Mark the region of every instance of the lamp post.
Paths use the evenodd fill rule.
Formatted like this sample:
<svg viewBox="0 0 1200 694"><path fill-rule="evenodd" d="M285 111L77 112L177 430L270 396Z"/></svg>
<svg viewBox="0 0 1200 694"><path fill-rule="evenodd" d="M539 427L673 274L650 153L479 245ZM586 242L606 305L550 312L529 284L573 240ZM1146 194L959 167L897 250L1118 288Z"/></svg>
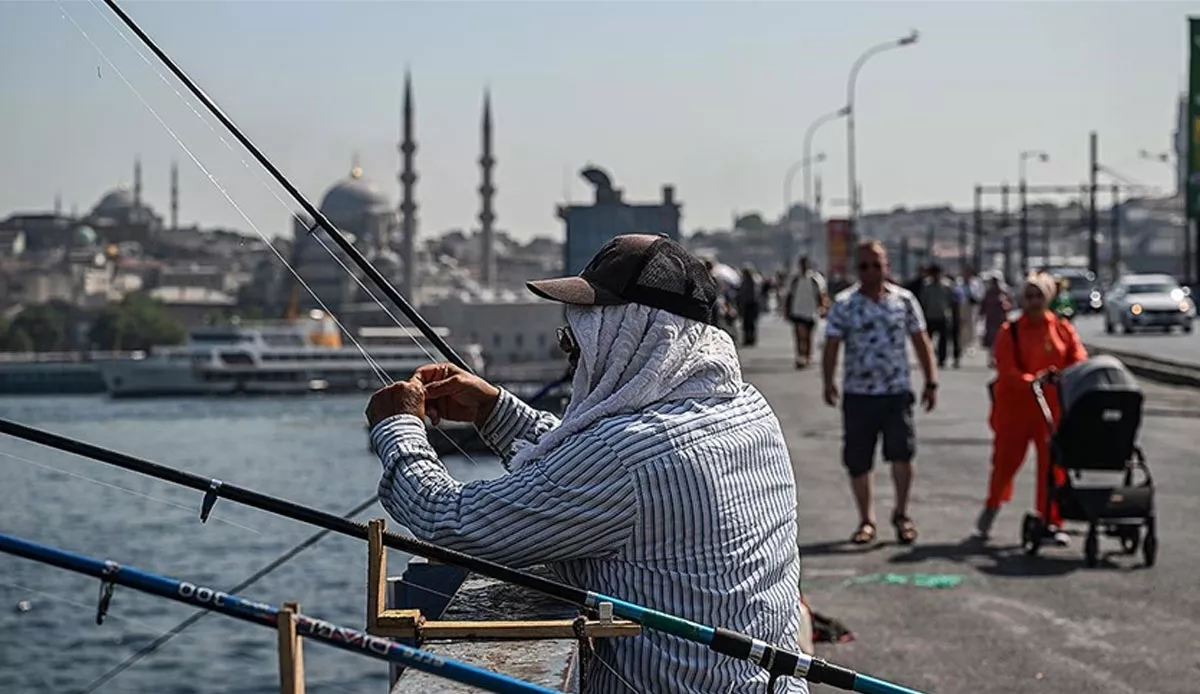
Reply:
<svg viewBox="0 0 1200 694"><path fill-rule="evenodd" d="M812 142L817 130L823 125L839 118L846 117L850 112L850 106L844 106L839 109L822 115L812 122L806 130L803 143L803 160L811 159ZM803 182L803 202L810 211L814 211L811 167L805 167ZM812 218L810 214L804 221L804 232L811 245L812 230Z"/></svg>
<svg viewBox="0 0 1200 694"><path fill-rule="evenodd" d="M1024 150L1019 153L1019 192L1021 212L1019 234L1022 275L1028 274L1029 268L1028 215L1026 169L1026 161L1032 158L1043 163L1049 161L1049 154L1040 150ZM1043 261L1043 266L1049 265L1050 260L1047 256Z"/></svg>
<svg viewBox="0 0 1200 694"><path fill-rule="evenodd" d="M889 50L915 44L920 36L916 30L912 30L910 34L872 47L866 51L855 61L850 71L847 86L846 112L847 122L847 154L848 194L850 211L848 225L851 239L854 239L859 202L858 197L858 186L856 174L855 127L855 88L858 75L865 62L874 55Z"/></svg>
<svg viewBox="0 0 1200 694"><path fill-rule="evenodd" d="M786 172L783 184L784 219L790 240L792 236L792 222L790 214L791 208L791 193L795 174L803 168L805 175L805 182L809 180L812 166L826 161L826 156L823 152L811 157L806 150L804 158L793 163ZM813 212L808 197L806 188L804 202L808 215L805 219L804 228L807 233L809 228L808 221Z"/></svg>

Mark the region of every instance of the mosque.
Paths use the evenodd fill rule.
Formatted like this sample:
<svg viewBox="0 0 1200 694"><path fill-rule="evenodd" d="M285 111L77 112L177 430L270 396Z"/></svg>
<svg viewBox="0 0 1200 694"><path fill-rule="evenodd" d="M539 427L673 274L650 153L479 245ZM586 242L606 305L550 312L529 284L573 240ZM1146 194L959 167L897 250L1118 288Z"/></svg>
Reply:
<svg viewBox="0 0 1200 694"><path fill-rule="evenodd" d="M402 166L397 177L400 186L401 200L398 208L366 177L356 161L346 177L334 183L324 194L319 209L340 231L348 236L373 265L413 303L418 304L421 267L427 266L417 249L417 205L415 199L416 174L414 164L417 145L414 136L414 109L411 75L406 72L401 121L402 139L398 146ZM314 222L302 213L293 219L294 240L291 263L304 280L329 309L339 315L352 306L373 303L355 280L355 276L370 288L370 283L323 229L313 230ZM495 217L493 203L495 192L492 175L496 161L492 149L492 124L490 94L485 91L481 119L480 193L481 205L479 216L484 264L478 276L483 286L491 287L495 279L494 228ZM316 300L293 281L291 292L292 306L299 311L317 307Z"/></svg>

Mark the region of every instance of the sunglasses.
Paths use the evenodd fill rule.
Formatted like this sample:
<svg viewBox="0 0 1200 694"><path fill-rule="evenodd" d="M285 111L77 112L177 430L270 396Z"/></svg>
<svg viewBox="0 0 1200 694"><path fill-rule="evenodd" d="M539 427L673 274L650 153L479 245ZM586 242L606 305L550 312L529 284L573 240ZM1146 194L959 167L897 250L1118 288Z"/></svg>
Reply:
<svg viewBox="0 0 1200 694"><path fill-rule="evenodd" d="M1024 294L1024 299L1032 301L1043 300L1045 297L1041 292L1037 291L1031 291Z"/></svg>
<svg viewBox="0 0 1200 694"><path fill-rule="evenodd" d="M876 270L882 270L882 264L878 262L860 262L857 267L859 271Z"/></svg>
<svg viewBox="0 0 1200 694"><path fill-rule="evenodd" d="M556 336L560 350L568 355L578 351L579 348L572 331L569 326L563 326L556 329Z"/></svg>

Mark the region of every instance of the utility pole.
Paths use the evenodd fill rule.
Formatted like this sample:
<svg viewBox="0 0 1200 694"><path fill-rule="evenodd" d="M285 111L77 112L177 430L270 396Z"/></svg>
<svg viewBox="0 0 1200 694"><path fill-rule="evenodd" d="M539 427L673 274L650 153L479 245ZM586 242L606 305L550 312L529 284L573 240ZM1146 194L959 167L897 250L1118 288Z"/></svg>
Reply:
<svg viewBox="0 0 1200 694"><path fill-rule="evenodd" d="M1099 276L1098 243L1097 238L1098 228L1097 205L1098 176L1099 172L1098 155L1098 140L1096 131L1091 131L1089 138L1090 163L1089 200L1088 206L1089 210L1088 227L1089 232L1088 243L1088 257L1089 269L1094 275Z"/></svg>
<svg viewBox="0 0 1200 694"><path fill-rule="evenodd" d="M1019 250L1021 257L1020 266L1023 277L1029 272L1028 214L1027 193L1027 185L1023 176L1019 183L1019 200L1020 208L1019 231Z"/></svg>
<svg viewBox="0 0 1200 694"><path fill-rule="evenodd" d="M959 269L960 275L965 275L968 265L967 240L967 224L965 219L960 218L958 231Z"/></svg>
<svg viewBox="0 0 1200 694"><path fill-rule="evenodd" d="M982 185L976 184L974 192L974 210L973 214L974 232L974 257L975 273L983 272L983 233L982 210Z"/></svg>
<svg viewBox="0 0 1200 694"><path fill-rule="evenodd" d="M1121 222L1120 197L1120 188L1119 184L1112 184L1111 193L1110 223L1111 227L1110 236L1110 254L1111 276L1114 280L1120 275L1121 251L1120 226Z"/></svg>
<svg viewBox="0 0 1200 694"><path fill-rule="evenodd" d="M1051 234L1052 225L1057 225L1057 206L1049 206L1044 210L1043 221L1043 244L1044 265L1048 266L1052 264L1052 241Z"/></svg>

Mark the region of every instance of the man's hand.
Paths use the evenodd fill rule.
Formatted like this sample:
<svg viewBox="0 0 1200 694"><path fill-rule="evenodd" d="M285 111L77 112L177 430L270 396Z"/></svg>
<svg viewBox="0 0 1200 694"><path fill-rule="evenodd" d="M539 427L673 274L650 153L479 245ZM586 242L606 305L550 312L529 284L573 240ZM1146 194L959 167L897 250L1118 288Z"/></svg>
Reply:
<svg viewBox="0 0 1200 694"><path fill-rule="evenodd" d="M411 380L396 382L375 392L370 399L366 411L367 424L373 429L379 422L396 415L407 414L415 416L424 421L426 392L419 375L414 375Z"/></svg>
<svg viewBox="0 0 1200 694"><path fill-rule="evenodd" d="M481 428L492 414L500 395L499 389L484 380L448 363L440 363L419 367L414 377L420 379L425 384L425 408L432 422L436 424L443 419L451 421L470 422Z"/></svg>
<svg viewBox="0 0 1200 694"><path fill-rule="evenodd" d="M832 407L837 405L839 393L835 384L832 381L825 384L824 389L824 400L827 405Z"/></svg>
<svg viewBox="0 0 1200 694"><path fill-rule="evenodd" d="M921 401L926 412L930 412L936 407L937 397L937 389L931 384L927 384L923 390Z"/></svg>

